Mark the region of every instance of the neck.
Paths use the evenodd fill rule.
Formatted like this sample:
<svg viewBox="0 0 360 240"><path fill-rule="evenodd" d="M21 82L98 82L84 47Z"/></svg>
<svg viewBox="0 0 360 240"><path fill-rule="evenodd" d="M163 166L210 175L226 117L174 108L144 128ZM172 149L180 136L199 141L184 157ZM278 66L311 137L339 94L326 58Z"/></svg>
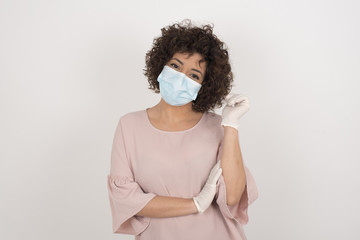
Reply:
<svg viewBox="0 0 360 240"><path fill-rule="evenodd" d="M190 118L194 118L194 116L201 115L201 113L194 112L192 109L192 102L190 102L184 105L180 106L176 106L170 105L167 103L161 98L160 102L156 105L155 106L159 114L159 117L165 119L169 122L175 122L173 123L180 122L186 120Z"/></svg>

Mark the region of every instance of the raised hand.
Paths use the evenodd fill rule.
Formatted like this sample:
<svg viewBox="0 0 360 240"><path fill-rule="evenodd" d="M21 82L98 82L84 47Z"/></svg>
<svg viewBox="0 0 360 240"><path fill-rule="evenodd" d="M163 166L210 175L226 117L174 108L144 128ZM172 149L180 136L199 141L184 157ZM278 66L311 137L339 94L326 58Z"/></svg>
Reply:
<svg viewBox="0 0 360 240"><path fill-rule="evenodd" d="M239 94L230 94L226 96L225 101L226 99L226 104L222 111L222 120L221 125L224 126L229 126L234 128L238 130L240 118L250 109L249 102L248 98L246 96Z"/></svg>

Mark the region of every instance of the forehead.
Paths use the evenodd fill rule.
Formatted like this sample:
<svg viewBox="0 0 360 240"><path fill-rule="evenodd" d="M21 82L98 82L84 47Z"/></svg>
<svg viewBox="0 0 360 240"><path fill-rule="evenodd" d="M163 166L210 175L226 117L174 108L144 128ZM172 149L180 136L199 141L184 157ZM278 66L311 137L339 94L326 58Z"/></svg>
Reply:
<svg viewBox="0 0 360 240"><path fill-rule="evenodd" d="M196 64L198 66L206 66L206 63L202 55L198 53L180 53L178 52L173 55L173 58L176 58L182 61L184 61L190 63Z"/></svg>

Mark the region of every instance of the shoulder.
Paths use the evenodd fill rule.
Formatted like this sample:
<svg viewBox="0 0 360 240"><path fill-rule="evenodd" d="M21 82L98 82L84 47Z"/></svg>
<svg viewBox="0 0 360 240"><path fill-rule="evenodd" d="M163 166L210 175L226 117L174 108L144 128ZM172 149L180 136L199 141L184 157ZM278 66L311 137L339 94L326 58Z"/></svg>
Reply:
<svg viewBox="0 0 360 240"><path fill-rule="evenodd" d="M224 133L223 131L224 131L223 127L221 126L222 116L214 112L206 112L206 117L200 128L202 132L207 139L209 139L208 142L211 138L212 139L215 141L220 142L223 137Z"/></svg>
<svg viewBox="0 0 360 240"><path fill-rule="evenodd" d="M138 111L134 111L126 113L121 116L120 117L118 123L120 125L124 128L128 128L140 124L140 121L143 121L144 117L146 113L145 110L136 110Z"/></svg>
<svg viewBox="0 0 360 240"><path fill-rule="evenodd" d="M217 125L221 124L222 118L222 116L214 112L206 112L208 121L207 122L212 125Z"/></svg>
<svg viewBox="0 0 360 240"><path fill-rule="evenodd" d="M222 133L223 129L221 125L222 117L222 116L214 112L206 112L206 119L202 125L204 130L212 132L212 133L220 136L224 133Z"/></svg>

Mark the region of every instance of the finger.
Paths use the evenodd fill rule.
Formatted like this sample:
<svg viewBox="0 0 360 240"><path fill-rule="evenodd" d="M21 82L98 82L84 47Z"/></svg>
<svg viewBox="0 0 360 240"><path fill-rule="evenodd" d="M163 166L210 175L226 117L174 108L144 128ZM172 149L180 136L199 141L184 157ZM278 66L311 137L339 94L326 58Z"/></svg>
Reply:
<svg viewBox="0 0 360 240"><path fill-rule="evenodd" d="M232 103L232 100L238 95L236 94L230 94L232 95L228 95L227 101L228 105L231 101Z"/></svg>
<svg viewBox="0 0 360 240"><path fill-rule="evenodd" d="M215 178L215 179L219 179L219 178L222 173L222 168L220 168L217 172Z"/></svg>
<svg viewBox="0 0 360 240"><path fill-rule="evenodd" d="M228 102L230 98L234 96L234 94L233 93L229 93L225 98L225 101Z"/></svg>
<svg viewBox="0 0 360 240"><path fill-rule="evenodd" d="M213 168L217 168L216 169L220 168L220 161L216 162L216 163Z"/></svg>
<svg viewBox="0 0 360 240"><path fill-rule="evenodd" d="M215 185L217 182L222 172L222 168L218 169L211 180L211 184Z"/></svg>
<svg viewBox="0 0 360 240"><path fill-rule="evenodd" d="M241 101L247 102L247 97L243 95L239 94L235 96L229 100L228 104L232 106L236 105L238 103L243 102Z"/></svg>
<svg viewBox="0 0 360 240"><path fill-rule="evenodd" d="M210 171L210 176L213 176L220 167L220 161L216 163L212 168L211 173Z"/></svg>
<svg viewBox="0 0 360 240"><path fill-rule="evenodd" d="M222 168L220 168L216 173L215 177L214 178L214 183L216 183L220 177L220 176L222 172Z"/></svg>
<svg viewBox="0 0 360 240"><path fill-rule="evenodd" d="M243 98L244 96L240 94L235 94L230 98L229 99L227 103L228 106L234 106L238 101L242 100L242 96Z"/></svg>

